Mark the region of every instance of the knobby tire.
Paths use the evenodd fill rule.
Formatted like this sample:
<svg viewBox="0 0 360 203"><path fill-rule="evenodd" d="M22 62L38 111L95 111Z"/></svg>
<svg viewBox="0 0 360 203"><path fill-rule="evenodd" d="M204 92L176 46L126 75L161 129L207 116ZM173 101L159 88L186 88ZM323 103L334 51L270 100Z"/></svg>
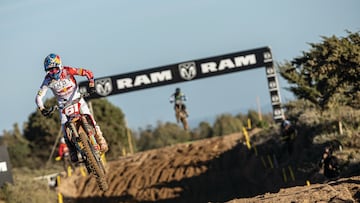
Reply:
<svg viewBox="0 0 360 203"><path fill-rule="evenodd" d="M83 149L86 155L88 164L88 167L90 167L91 171L95 176L99 187L102 191L106 191L108 188L108 184L106 180L105 171L105 169L102 163L101 158L102 157L95 157L97 156L95 150L92 145L85 131L81 126L79 129L79 136L84 148Z"/></svg>

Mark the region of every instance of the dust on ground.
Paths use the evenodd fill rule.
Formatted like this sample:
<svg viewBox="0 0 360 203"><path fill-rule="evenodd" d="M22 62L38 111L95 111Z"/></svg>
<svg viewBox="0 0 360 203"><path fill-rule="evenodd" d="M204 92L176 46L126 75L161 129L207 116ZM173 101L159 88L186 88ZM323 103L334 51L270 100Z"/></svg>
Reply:
<svg viewBox="0 0 360 203"><path fill-rule="evenodd" d="M130 202L173 202L177 203L206 202L229 202L233 203L242 202L331 202L355 202L360 200L360 172L344 178L328 182L318 171L311 172L311 176L295 161L283 154L277 143L272 140L263 141L252 145L249 150L242 133L234 134L170 146L159 149L145 151L107 162L107 180L110 188L105 192L100 191L93 176L83 176L78 168L71 177L63 178L57 189L64 197L64 202L105 202L109 203ZM260 131L256 129L249 132L251 138ZM299 142L297 151L301 149L303 142ZM298 156L295 160L301 160Z"/></svg>

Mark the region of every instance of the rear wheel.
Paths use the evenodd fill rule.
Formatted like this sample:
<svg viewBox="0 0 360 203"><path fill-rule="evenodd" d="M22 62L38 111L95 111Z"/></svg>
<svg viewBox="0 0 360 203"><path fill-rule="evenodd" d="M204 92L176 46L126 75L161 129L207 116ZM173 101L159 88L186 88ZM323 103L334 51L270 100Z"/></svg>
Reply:
<svg viewBox="0 0 360 203"><path fill-rule="evenodd" d="M83 128L81 126L79 129L79 136L84 148L83 149L87 158L86 162L87 162L88 167L95 176L99 187L102 191L106 191L108 189L108 185L106 179L105 173L105 169L102 162L101 157L99 152L95 150Z"/></svg>
<svg viewBox="0 0 360 203"><path fill-rule="evenodd" d="M181 111L179 115L180 119L181 123L182 122L184 130L188 130L188 123L185 112Z"/></svg>

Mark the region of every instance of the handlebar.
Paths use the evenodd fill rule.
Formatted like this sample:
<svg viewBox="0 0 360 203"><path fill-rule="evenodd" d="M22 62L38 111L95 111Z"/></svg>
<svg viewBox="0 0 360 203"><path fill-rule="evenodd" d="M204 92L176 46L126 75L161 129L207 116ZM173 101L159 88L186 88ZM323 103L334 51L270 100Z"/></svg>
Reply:
<svg viewBox="0 0 360 203"><path fill-rule="evenodd" d="M55 110L62 109L66 108L66 107L74 104L77 103L83 98L89 97L91 94L87 92L83 93L80 93L80 97L76 99L68 101L67 101L62 105L54 104L56 105L49 107L51 108L46 109L45 107L45 112L42 112L43 115L47 117L51 115Z"/></svg>

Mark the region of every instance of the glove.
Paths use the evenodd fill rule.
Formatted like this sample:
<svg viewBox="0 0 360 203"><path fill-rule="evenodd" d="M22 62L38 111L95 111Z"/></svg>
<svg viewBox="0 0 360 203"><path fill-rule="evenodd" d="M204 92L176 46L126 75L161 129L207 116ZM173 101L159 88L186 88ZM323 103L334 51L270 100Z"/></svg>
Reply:
<svg viewBox="0 0 360 203"><path fill-rule="evenodd" d="M42 115L46 117L49 117L53 111L55 109L52 107L48 109L45 108L41 110Z"/></svg>
<svg viewBox="0 0 360 203"><path fill-rule="evenodd" d="M89 93L91 94L96 92L96 91L95 87L89 87Z"/></svg>
<svg viewBox="0 0 360 203"><path fill-rule="evenodd" d="M95 93L96 91L94 81L93 79L89 81L89 91L90 95L91 93Z"/></svg>
<svg viewBox="0 0 360 203"><path fill-rule="evenodd" d="M90 79L92 80L89 80L89 86L90 88L95 86L94 83L94 79Z"/></svg>

